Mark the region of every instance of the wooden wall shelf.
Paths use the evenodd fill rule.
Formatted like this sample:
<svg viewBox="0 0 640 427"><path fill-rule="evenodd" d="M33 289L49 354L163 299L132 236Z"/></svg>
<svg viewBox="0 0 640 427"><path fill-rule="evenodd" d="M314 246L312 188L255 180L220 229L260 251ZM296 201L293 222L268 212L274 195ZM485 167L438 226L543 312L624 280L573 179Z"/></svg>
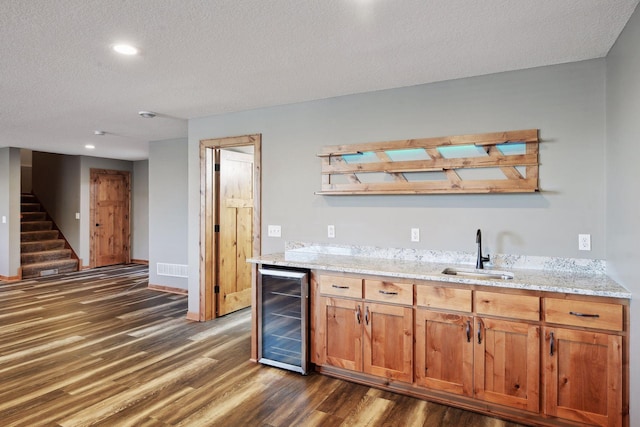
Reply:
<svg viewBox="0 0 640 427"><path fill-rule="evenodd" d="M514 193L533 192L538 190L538 129L511 131L357 144L325 146L318 155L322 162L322 189L315 194L326 195L391 194L485 193Z"/></svg>

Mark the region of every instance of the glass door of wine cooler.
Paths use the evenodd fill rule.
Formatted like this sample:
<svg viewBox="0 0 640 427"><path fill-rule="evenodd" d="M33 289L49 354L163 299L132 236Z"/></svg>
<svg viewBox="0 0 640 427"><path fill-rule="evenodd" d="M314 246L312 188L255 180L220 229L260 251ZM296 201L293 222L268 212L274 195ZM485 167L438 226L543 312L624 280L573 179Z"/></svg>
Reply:
<svg viewBox="0 0 640 427"><path fill-rule="evenodd" d="M306 374L309 368L308 345L308 298L309 276L308 271L270 267L259 269L258 315L259 345L259 362L265 364L282 368Z"/></svg>

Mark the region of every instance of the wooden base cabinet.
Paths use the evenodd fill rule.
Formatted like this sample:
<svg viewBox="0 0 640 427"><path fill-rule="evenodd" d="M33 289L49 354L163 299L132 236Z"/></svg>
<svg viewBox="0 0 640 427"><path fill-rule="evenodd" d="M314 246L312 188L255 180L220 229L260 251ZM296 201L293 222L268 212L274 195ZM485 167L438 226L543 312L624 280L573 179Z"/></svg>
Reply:
<svg viewBox="0 0 640 427"><path fill-rule="evenodd" d="M475 397L487 401L533 412L539 412L540 353L539 352L540 342L539 326L525 323L484 318L476 318L476 342L474 371Z"/></svg>
<svg viewBox="0 0 640 427"><path fill-rule="evenodd" d="M417 284L395 283L365 278L319 275L313 301L315 325L313 351L320 372L389 390L506 418L527 424L551 426L579 426L625 427L629 425L628 406L628 336L629 308L627 300L527 291L499 290L478 286L454 288L447 284L423 281Z"/></svg>
<svg viewBox="0 0 640 427"><path fill-rule="evenodd" d="M473 333L473 317L461 314L440 312L418 308L416 314L415 334L416 333L415 367L416 385L431 389L444 391L471 397L473 393L473 352L474 348Z"/></svg>
<svg viewBox="0 0 640 427"><path fill-rule="evenodd" d="M545 413L552 416L572 420L591 425L606 426L622 426L623 381L622 376L622 338L616 335L559 328L546 327L544 331L545 347L543 352L545 372L544 378L546 390Z"/></svg>
<svg viewBox="0 0 640 427"><path fill-rule="evenodd" d="M317 330L315 344L320 347L316 349L319 364L333 366L386 378L390 381L400 381L409 383L413 381L413 307L372 302L356 298L362 294L362 289L356 289L360 284L347 278L322 275L318 277L320 293L328 294L320 297L316 306ZM391 285L376 281L370 288L376 290L374 300L402 298L403 292L395 289L387 290ZM354 299L338 298L335 294L347 294ZM405 285L410 287L410 300L412 304L412 285Z"/></svg>
<svg viewBox="0 0 640 427"><path fill-rule="evenodd" d="M357 301L326 297L322 297L319 306L321 310L318 345L321 345L320 352L320 363L334 366L355 371L362 371L362 304Z"/></svg>

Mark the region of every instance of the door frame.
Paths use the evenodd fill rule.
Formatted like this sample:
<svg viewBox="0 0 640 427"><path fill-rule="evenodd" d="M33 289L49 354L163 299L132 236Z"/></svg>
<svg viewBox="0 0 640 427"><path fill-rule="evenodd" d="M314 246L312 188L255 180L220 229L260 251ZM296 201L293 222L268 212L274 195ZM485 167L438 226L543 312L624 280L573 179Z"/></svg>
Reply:
<svg viewBox="0 0 640 427"><path fill-rule="evenodd" d="M96 199L97 193L95 188L97 179L99 175L122 175L125 179L126 190L127 194L126 201L127 205L126 209L127 221L124 222L126 225L127 244L124 249L126 263L131 263L131 223L131 196L130 177L131 175L129 171L112 170L91 168L90 173L90 253L89 268L96 268L95 233L96 235Z"/></svg>
<svg viewBox="0 0 640 427"><path fill-rule="evenodd" d="M261 255L261 134L200 140L200 193L201 197L200 208L200 277L199 314L197 320L204 321L213 319L216 315L214 293L216 271L215 254L217 250L217 241L213 225L215 217L216 200L218 199L217 178L214 172L215 162L215 150L220 149L245 146L253 146L254 151L253 202L253 219L252 256L256 257ZM256 309L256 297L257 271L254 265L252 272L252 312ZM252 322L256 322L256 316L252 315Z"/></svg>

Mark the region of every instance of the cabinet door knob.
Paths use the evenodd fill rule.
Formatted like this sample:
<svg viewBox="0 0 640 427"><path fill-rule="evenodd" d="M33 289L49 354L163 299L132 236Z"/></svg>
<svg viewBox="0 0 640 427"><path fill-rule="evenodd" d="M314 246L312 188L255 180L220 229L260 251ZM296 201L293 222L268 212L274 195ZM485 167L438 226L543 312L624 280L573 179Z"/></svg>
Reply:
<svg viewBox="0 0 640 427"><path fill-rule="evenodd" d="M481 344L482 342L481 329L482 325L481 322L478 322L478 329L477 334L478 344Z"/></svg>
<svg viewBox="0 0 640 427"><path fill-rule="evenodd" d="M467 321L466 324L466 332L467 342L471 342L471 332L470 321Z"/></svg>
<svg viewBox="0 0 640 427"><path fill-rule="evenodd" d="M361 312L359 304L356 309L356 315L357 323L360 324L361 322Z"/></svg>
<svg viewBox="0 0 640 427"><path fill-rule="evenodd" d="M365 321L366 325L369 325L369 308L367 305L365 313Z"/></svg>
<svg viewBox="0 0 640 427"><path fill-rule="evenodd" d="M550 356L553 356L554 354L554 343L555 345L554 333L552 332L550 332Z"/></svg>

